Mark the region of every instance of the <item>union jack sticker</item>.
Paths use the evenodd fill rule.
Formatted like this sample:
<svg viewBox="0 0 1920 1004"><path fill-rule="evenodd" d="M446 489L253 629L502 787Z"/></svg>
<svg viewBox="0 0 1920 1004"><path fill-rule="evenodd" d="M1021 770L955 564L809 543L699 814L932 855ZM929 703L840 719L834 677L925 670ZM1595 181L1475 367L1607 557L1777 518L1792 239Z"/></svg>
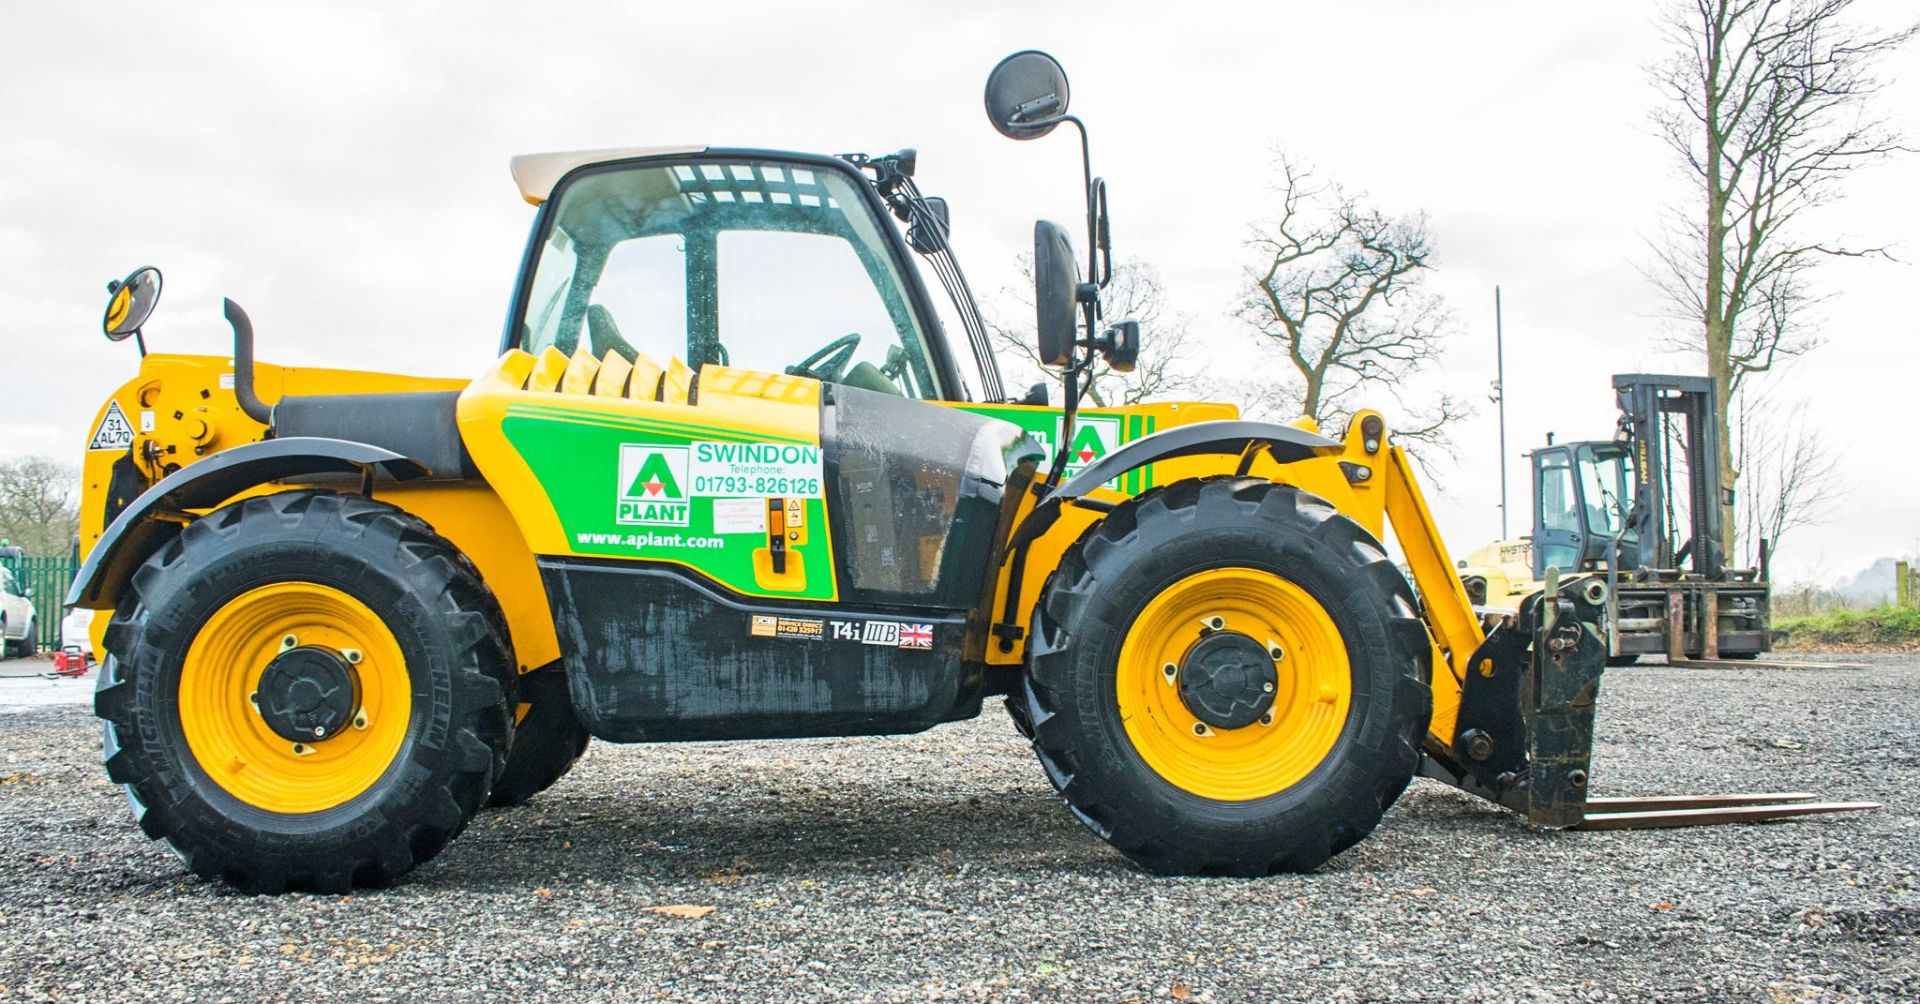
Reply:
<svg viewBox="0 0 1920 1004"><path fill-rule="evenodd" d="M898 647L905 649L930 650L933 646L933 625L924 623L905 623L900 626Z"/></svg>

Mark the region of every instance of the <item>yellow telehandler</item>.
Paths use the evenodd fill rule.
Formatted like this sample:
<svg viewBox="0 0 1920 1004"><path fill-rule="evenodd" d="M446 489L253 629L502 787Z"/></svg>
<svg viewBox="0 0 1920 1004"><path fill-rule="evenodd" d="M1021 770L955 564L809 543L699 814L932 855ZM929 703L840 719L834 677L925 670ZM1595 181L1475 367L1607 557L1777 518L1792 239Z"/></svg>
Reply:
<svg viewBox="0 0 1920 1004"><path fill-rule="evenodd" d="M86 557L68 602L105 612L98 694L106 766L147 835L170 842L194 872L259 892L387 884L438 852L484 806L522 802L564 775L588 744L907 733L978 714L986 697L1001 696L1074 815L1128 857L1157 872L1250 875L1311 869L1367 836L1416 773L1438 777L1551 826L1669 824L1838 810L1794 795L1625 803L1586 796L1605 584L1589 576L1552 583L1488 634L1466 598L1404 456L1379 413L1362 411L1338 439L1311 427L1242 421L1230 405L1180 402L1082 410L1080 381L1096 357L1125 370L1140 350L1138 325L1100 315L1111 257L1104 182L1088 177L1086 275L1063 227L1036 224L1035 283L1039 355L1065 372L1062 406L1006 396L950 242L946 204L917 191L915 154L825 156L685 146L518 157L512 174L536 213L497 361L471 382L256 364L250 319L229 300L233 358L146 354L141 329L161 293L152 268L111 285L106 334L141 339L140 371L103 404L87 447L82 527ZM1072 126L1065 74L1048 55L1023 51L997 66L985 91L990 120L1019 140ZM949 341L920 270L943 284L965 339ZM1403 577L1381 542L1390 523L1413 574Z"/></svg>

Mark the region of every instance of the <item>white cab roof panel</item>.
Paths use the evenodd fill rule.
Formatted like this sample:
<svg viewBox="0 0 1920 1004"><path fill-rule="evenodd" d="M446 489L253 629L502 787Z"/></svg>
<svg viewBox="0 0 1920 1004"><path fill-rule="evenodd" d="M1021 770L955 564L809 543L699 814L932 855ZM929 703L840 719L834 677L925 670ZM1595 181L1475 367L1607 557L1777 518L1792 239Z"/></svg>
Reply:
<svg viewBox="0 0 1920 1004"><path fill-rule="evenodd" d="M510 169L524 199L532 205L540 205L550 196L555 185L568 172L586 165L655 156L702 153L708 148L705 144L691 145L618 148L597 150L519 155L511 158Z"/></svg>

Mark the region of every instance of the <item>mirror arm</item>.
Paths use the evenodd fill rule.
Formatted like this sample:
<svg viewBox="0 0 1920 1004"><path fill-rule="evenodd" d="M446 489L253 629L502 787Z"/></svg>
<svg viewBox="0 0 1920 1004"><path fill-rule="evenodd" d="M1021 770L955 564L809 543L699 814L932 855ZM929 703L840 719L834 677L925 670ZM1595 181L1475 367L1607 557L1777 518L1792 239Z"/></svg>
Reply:
<svg viewBox="0 0 1920 1004"><path fill-rule="evenodd" d="M1087 276L1104 288L1106 281L1095 278L1100 276L1099 259L1105 229L1098 225L1100 207L1105 203L1105 187L1103 179L1095 179L1091 173L1090 146L1088 132L1084 124L1077 116L1067 114L1029 121L1019 122L1021 126L1038 129L1064 123L1073 125L1079 133L1082 158L1085 211L1087 219L1088 251Z"/></svg>

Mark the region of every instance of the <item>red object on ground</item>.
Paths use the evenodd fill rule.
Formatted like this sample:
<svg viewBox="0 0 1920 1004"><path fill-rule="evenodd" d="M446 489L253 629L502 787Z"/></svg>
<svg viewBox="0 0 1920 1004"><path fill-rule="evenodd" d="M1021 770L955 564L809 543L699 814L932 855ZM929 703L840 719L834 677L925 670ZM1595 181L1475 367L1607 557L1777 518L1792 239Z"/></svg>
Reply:
<svg viewBox="0 0 1920 1004"><path fill-rule="evenodd" d="M68 646L54 656L54 674L65 677L77 677L85 675L90 667L91 656L78 646Z"/></svg>

